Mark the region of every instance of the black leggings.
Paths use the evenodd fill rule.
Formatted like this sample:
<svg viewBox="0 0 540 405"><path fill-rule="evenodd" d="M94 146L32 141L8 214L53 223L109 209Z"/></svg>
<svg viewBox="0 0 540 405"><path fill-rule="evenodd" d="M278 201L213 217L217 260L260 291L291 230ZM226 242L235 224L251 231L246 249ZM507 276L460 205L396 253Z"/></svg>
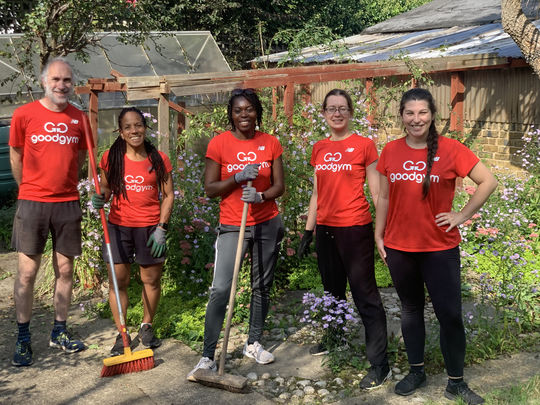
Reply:
<svg viewBox="0 0 540 405"><path fill-rule="evenodd" d="M463 373L466 343L462 314L460 269L460 258L459 247L447 250L431 252L406 252L385 247L387 255L387 261L392 279L402 304L401 326L409 363L413 365L424 362L425 331L424 318L424 307L425 301L424 282L431 298L435 313L440 325L440 346L445 362L447 372L450 377L462 377Z"/></svg>
<svg viewBox="0 0 540 405"><path fill-rule="evenodd" d="M387 353L387 329L385 312L376 283L374 271L374 240L372 223L366 225L345 227L334 227L322 225L317 225L316 238L316 248L318 260L318 265L324 289L335 297L342 300L346 299L346 287L348 279L352 296L365 328L366 348L366 355L372 366L379 366L388 364Z"/></svg>

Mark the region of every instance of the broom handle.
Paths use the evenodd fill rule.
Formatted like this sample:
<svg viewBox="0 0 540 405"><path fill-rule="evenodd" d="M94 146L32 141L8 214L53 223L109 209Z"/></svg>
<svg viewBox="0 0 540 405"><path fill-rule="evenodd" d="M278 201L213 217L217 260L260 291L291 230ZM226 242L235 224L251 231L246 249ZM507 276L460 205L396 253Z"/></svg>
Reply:
<svg viewBox="0 0 540 405"><path fill-rule="evenodd" d="M121 331L124 347L129 347L129 343L127 339L127 332L119 294L118 286L114 263L110 243L110 239L107 222L106 215L104 208L99 210L103 230L105 243L111 271L117 307L118 307L119 320L121 325ZM93 180L95 188L97 194L101 194L98 178L97 169L93 149L92 133L86 117L83 119L85 130L85 134L88 151L89 160L92 172Z"/></svg>
<svg viewBox="0 0 540 405"><path fill-rule="evenodd" d="M242 260L242 256L243 244L248 212L249 203L244 202L240 228L238 238L235 260L233 275L228 306L227 319L224 334L223 346L219 364L218 375L223 375L230 331L235 301L235 297L239 271ZM252 186L252 181L250 180L247 184L248 188Z"/></svg>

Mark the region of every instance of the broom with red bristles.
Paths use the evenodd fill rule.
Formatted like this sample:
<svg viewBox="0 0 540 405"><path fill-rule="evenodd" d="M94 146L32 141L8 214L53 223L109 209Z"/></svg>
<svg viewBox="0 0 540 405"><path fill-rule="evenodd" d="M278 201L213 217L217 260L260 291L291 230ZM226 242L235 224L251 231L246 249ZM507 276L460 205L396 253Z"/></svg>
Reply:
<svg viewBox="0 0 540 405"><path fill-rule="evenodd" d="M121 328L121 334L124 347L124 354L104 359L103 362L104 366L101 372L101 377L107 377L119 374L124 374L152 369L154 366L154 352L150 349L146 349L132 353L130 348L124 316L120 300L118 286L112 254L110 245L110 241L105 211L102 207L99 211L104 234L104 238L112 277ZM93 152L93 146L92 133L89 124L84 118L85 133L88 152L96 193L101 194L95 160Z"/></svg>

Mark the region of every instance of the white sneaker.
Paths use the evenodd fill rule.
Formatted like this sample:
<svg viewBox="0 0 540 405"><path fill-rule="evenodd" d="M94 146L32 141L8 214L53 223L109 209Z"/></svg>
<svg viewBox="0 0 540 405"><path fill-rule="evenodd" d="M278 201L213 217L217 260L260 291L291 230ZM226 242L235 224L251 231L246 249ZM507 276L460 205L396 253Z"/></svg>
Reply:
<svg viewBox="0 0 540 405"><path fill-rule="evenodd" d="M273 362L274 358L273 354L265 350L259 342L255 342L252 344L248 345L247 341L243 350L243 354L248 357L255 359L257 363L262 364L267 364Z"/></svg>
<svg viewBox="0 0 540 405"><path fill-rule="evenodd" d="M197 365L195 367L187 376L187 380L194 382L196 382L196 380L193 374L194 374L196 370L201 369L205 369L210 370L214 372L217 372L217 365L215 361L207 357L202 357L199 361Z"/></svg>

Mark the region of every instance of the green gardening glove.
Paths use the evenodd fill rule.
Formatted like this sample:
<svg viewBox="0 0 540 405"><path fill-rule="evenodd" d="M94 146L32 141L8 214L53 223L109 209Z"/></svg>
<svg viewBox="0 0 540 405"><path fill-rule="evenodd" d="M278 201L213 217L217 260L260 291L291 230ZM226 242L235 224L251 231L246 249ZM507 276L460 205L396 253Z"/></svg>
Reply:
<svg viewBox="0 0 540 405"><path fill-rule="evenodd" d="M91 198L92 206L95 208L93 209L99 210L103 208L106 202L105 200L105 196L103 193L101 194L94 193Z"/></svg>
<svg viewBox="0 0 540 405"><path fill-rule="evenodd" d="M149 238L146 246L151 248L151 255L155 258L159 258L163 256L166 250L166 230L160 227L156 227L156 229L152 233Z"/></svg>

